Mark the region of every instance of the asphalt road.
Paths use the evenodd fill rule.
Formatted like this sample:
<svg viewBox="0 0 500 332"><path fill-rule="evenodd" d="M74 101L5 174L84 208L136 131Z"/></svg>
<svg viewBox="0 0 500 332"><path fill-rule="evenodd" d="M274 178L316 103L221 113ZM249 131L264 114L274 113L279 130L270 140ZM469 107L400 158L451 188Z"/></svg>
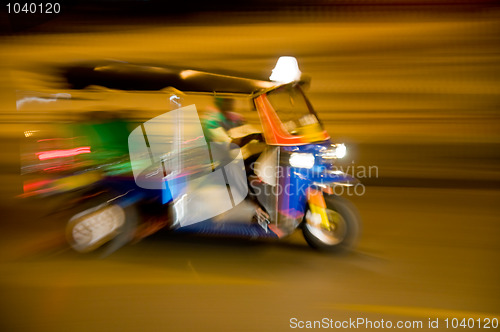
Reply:
<svg viewBox="0 0 500 332"><path fill-rule="evenodd" d="M472 318L481 320L500 316L499 259L500 255L498 212L499 192L491 190L468 190L368 187L365 196L351 198L359 209L364 223L363 233L356 251L346 255L321 254L309 248L299 233L281 242L267 242L176 236L160 233L133 245L127 246L104 259L97 255L79 255L66 248L61 230L64 220L38 219L44 208L10 206L2 224L2 260L0 264L1 322L4 331L205 331L278 331L290 329L290 319L317 320L325 317L337 320L364 318L374 321L421 321L428 325L428 318L439 318L443 327L445 318Z"/></svg>

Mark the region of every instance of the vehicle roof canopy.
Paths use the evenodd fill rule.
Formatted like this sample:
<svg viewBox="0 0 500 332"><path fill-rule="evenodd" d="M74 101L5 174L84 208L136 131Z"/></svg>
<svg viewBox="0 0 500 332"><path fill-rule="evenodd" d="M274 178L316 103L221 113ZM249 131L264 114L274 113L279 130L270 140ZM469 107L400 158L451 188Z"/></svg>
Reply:
<svg viewBox="0 0 500 332"><path fill-rule="evenodd" d="M62 75L71 88L82 89L91 85L96 85L112 89L146 91L156 91L171 87L181 91L190 92L250 94L279 85L270 81L245 78L240 76L214 73L199 70L183 69L176 67L141 65L122 62L80 63L62 68Z"/></svg>

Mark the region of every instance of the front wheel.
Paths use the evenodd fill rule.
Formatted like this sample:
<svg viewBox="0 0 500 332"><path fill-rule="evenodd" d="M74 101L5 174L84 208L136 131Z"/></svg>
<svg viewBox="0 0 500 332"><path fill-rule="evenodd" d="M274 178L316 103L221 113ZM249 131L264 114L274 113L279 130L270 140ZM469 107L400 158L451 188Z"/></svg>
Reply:
<svg viewBox="0 0 500 332"><path fill-rule="evenodd" d="M303 234L305 239L310 246L321 251L338 252L344 252L353 248L357 241L360 232L361 222L356 209L352 203L342 197L324 194L326 206L326 214L328 218L328 225L318 222L309 211L306 213L305 220L303 224Z"/></svg>

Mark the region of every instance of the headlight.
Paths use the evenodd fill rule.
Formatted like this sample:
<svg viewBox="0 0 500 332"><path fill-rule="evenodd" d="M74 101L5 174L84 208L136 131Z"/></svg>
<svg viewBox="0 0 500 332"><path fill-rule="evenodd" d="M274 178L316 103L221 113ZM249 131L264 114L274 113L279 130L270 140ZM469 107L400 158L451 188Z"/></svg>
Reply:
<svg viewBox="0 0 500 332"><path fill-rule="evenodd" d="M315 158L313 154L309 153L293 153L290 155L289 162L292 167L302 168L306 168L309 169L313 167L315 162Z"/></svg>
<svg viewBox="0 0 500 332"><path fill-rule="evenodd" d="M335 151L336 157L337 158L341 159L342 158L346 155L347 151L347 150L346 146L342 143L341 144L337 144L336 147Z"/></svg>
<svg viewBox="0 0 500 332"><path fill-rule="evenodd" d="M343 158L346 154L347 150L346 146L342 143L340 144L333 144L330 148L323 151L321 151L320 156L325 159L339 159Z"/></svg>

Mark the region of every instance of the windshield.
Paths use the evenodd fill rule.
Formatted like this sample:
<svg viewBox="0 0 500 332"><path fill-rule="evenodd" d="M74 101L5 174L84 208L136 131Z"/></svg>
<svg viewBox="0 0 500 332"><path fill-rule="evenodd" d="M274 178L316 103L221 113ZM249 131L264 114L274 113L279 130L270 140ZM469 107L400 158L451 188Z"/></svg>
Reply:
<svg viewBox="0 0 500 332"><path fill-rule="evenodd" d="M299 85L295 83L282 86L267 93L267 97L282 122L289 133L293 135L299 135L304 134L304 129L322 130L321 125L314 111L305 96Z"/></svg>

